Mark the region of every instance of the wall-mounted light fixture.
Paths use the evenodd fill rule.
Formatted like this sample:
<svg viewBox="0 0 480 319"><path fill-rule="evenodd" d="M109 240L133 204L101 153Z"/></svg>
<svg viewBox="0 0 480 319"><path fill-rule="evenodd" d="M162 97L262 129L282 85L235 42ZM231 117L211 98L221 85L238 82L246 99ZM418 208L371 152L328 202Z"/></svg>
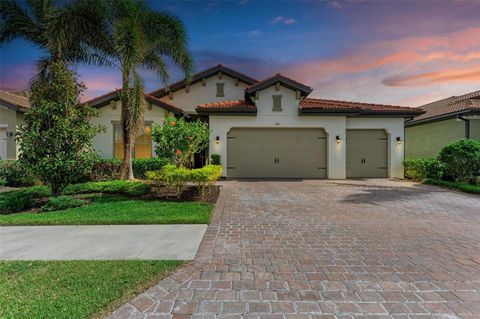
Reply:
<svg viewBox="0 0 480 319"><path fill-rule="evenodd" d="M336 142L338 145L341 141L341 139L339 135L337 135L336 138Z"/></svg>
<svg viewBox="0 0 480 319"><path fill-rule="evenodd" d="M401 137L397 137L396 140L398 145L402 144L402 140Z"/></svg>
<svg viewBox="0 0 480 319"><path fill-rule="evenodd" d="M215 139L217 145L218 144L220 143L220 139L219 136L216 136L216 141Z"/></svg>

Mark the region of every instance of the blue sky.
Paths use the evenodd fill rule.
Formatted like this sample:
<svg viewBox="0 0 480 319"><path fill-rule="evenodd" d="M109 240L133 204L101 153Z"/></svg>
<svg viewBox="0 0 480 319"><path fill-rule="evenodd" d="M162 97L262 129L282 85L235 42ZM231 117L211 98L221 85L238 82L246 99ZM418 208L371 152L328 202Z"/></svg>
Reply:
<svg viewBox="0 0 480 319"><path fill-rule="evenodd" d="M480 1L388 1L376 2L356 0L338 1L150 1L150 5L157 10L166 10L177 15L184 23L190 38L189 45L198 71L220 63L259 79L275 73L282 73L313 87L313 97L417 106L436 99L480 89ZM22 40L16 40L0 46L0 89L25 89L35 70L35 60L41 56L41 51ZM84 100L120 87L119 74L112 70L80 65L75 67L88 88ZM161 82L152 74L144 72L147 90L153 90L162 86ZM172 66L172 81L180 79L183 75Z"/></svg>

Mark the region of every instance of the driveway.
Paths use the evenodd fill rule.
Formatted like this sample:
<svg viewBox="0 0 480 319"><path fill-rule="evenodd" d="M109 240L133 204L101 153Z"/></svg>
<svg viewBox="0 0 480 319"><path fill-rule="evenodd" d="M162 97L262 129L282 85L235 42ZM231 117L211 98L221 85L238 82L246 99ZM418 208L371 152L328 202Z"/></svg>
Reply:
<svg viewBox="0 0 480 319"><path fill-rule="evenodd" d="M418 318L480 318L480 197L463 194L435 187L404 182L375 179L371 180L319 181L237 181L225 182L211 224L208 228L194 261L114 312L111 318L181 318L185 317L212 318Z"/></svg>
<svg viewBox="0 0 480 319"><path fill-rule="evenodd" d="M82 226L16 226L0 227L0 260L98 260L143 259L152 260L159 259L182 260L189 260L193 259L199 246L207 226L203 225L86 225Z"/></svg>

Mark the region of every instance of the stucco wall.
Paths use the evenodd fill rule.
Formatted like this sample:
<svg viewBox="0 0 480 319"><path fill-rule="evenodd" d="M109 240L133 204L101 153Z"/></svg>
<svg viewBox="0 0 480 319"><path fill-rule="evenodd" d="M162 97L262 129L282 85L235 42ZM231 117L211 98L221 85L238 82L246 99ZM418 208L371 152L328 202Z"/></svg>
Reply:
<svg viewBox="0 0 480 319"><path fill-rule="evenodd" d="M95 150L99 151L101 157L106 158L113 158L114 154L114 122L119 122L121 114L121 106L119 101L116 102L116 109L113 109L110 104L99 109L99 116L91 120L92 125L100 125L105 128L105 131L96 135L93 140L93 145ZM144 120L146 122L152 122L153 124L160 123L164 119L168 112L157 106L153 105L151 110L146 109ZM155 156L153 149L151 154ZM153 144L151 148L155 148Z"/></svg>
<svg viewBox="0 0 480 319"><path fill-rule="evenodd" d="M18 113L14 110L12 110L0 105L0 123L4 130L6 126L6 132L12 132L16 133L16 129L18 124L17 122L17 116L22 123L23 121L23 114ZM6 159L17 159L18 152L17 151L17 145L15 139L15 134L12 136L6 136Z"/></svg>
<svg viewBox="0 0 480 319"><path fill-rule="evenodd" d="M459 140L465 137L465 125L463 121L459 121L455 119L448 120L410 127L405 128L405 139L406 143L405 154L405 158L435 158L443 147L450 142Z"/></svg>
<svg viewBox="0 0 480 319"><path fill-rule="evenodd" d="M298 106L299 102L295 97L295 92L283 87L277 92L273 86L259 92L259 98L256 102L258 111L257 116L210 116L210 124L211 134L209 150L210 154L220 154L225 175L227 164L227 132L234 127L267 127L290 128L323 128L327 134L327 177L331 179L346 179L346 145L345 140L347 128L362 128L369 129L376 128L385 129L390 137L390 177L403 178L403 167L401 163L403 159L403 144L398 147L395 140L397 136L403 137L403 118L382 118L348 119L344 116L298 116ZM272 111L273 105L272 95L282 95L282 112ZM337 134L342 139L342 143L336 143ZM216 135L221 139L219 144L215 143Z"/></svg>
<svg viewBox="0 0 480 319"><path fill-rule="evenodd" d="M216 75L206 79L205 86L203 86L201 81L191 85L189 93L186 92L186 89L182 89L173 93L173 100L168 96L161 97L161 100L181 108L187 113L192 114L196 113L195 109L197 105L206 103L240 99L241 100L245 99L244 90L248 85L238 80L238 86L235 86L235 80L227 75L223 74L221 79ZM224 83L224 97L216 97L217 89L216 83Z"/></svg>
<svg viewBox="0 0 480 319"><path fill-rule="evenodd" d="M470 138L473 139L480 141L480 119L471 119L470 122Z"/></svg>

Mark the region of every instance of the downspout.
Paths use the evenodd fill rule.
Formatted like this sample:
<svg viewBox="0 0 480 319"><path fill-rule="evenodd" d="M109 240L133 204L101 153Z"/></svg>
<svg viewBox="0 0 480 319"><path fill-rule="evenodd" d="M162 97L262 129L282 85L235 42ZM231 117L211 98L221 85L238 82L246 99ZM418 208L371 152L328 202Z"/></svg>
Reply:
<svg viewBox="0 0 480 319"><path fill-rule="evenodd" d="M470 120L463 117L463 116L462 117L461 115L457 116L458 121L459 120L463 120L465 124L465 137L466 139L470 139Z"/></svg>

